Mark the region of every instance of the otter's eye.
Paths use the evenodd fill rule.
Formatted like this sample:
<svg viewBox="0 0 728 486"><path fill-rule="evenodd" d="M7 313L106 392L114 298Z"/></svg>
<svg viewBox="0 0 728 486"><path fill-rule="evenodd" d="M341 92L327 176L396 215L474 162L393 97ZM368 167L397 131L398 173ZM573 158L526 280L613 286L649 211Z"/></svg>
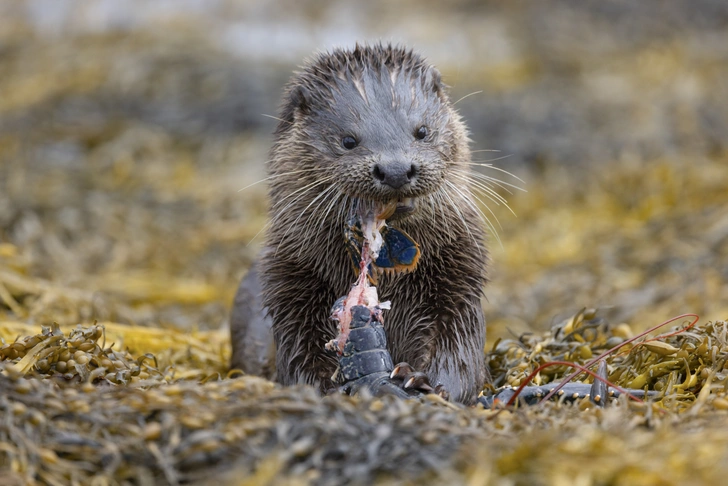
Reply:
<svg viewBox="0 0 728 486"><path fill-rule="evenodd" d="M348 150L355 148L358 144L357 140L354 137L350 136L345 136L342 140L342 146Z"/></svg>
<svg viewBox="0 0 728 486"><path fill-rule="evenodd" d="M429 132L427 127L423 125L424 126L421 126L416 130L415 135L416 138L421 140L426 138Z"/></svg>

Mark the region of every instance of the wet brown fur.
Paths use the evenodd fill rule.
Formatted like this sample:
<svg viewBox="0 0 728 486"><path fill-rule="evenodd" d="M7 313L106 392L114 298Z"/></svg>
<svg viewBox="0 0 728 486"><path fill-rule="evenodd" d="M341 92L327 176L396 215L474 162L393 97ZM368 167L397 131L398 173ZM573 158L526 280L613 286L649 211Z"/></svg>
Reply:
<svg viewBox="0 0 728 486"><path fill-rule="evenodd" d="M276 351L276 379L284 385L308 383L327 391L337 385L331 379L338 362L323 347L337 332L335 322L330 319L330 308L337 298L348 293L356 277L344 243L344 222L355 198L383 201L404 197L418 197L417 211L408 217L390 221L391 225L408 233L421 247L422 256L416 270L410 274L381 276L377 285L381 300L391 300L391 310L384 313L389 346L394 362L405 361L429 376L432 385L443 384L457 402L472 403L485 381L484 353L485 327L481 305L482 290L487 279L483 224L457 174L469 172L470 153L467 129L451 104L437 70L412 51L386 45L358 46L353 51L338 50L320 55L293 77L287 88L269 164L271 210L271 225L259 264L263 303L272 322ZM372 182L372 165L391 156L418 164L417 180L399 191ZM233 316L233 365L242 366L244 318ZM360 148L348 151L341 146L341 138L353 130L361 137ZM433 131L428 140L418 141L410 134L423 122ZM461 188L460 192L452 190L447 181Z"/></svg>

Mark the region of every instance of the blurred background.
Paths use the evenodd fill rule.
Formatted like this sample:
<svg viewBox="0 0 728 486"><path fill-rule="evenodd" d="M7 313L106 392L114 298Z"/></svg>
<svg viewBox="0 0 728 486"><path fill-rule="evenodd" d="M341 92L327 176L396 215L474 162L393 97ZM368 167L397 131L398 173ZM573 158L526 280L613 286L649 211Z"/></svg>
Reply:
<svg viewBox="0 0 728 486"><path fill-rule="evenodd" d="M362 1L103 0L0 0L0 318L40 324L89 322L96 319L187 330L225 327L235 287L261 246L266 215L265 183L238 190L264 178L272 131L281 89L293 71L315 51L381 40L410 45L438 66L472 133L473 148L500 151L476 153L479 161L499 158L493 164L522 178L525 192L504 193L517 217L501 206L492 208L499 220L501 245L492 237L492 282L486 290L489 339L545 328L585 307L595 307L607 318L640 329L685 312L698 312L704 320L728 318L728 3L721 0L646 2L616 1ZM515 182L501 172L488 173Z"/></svg>

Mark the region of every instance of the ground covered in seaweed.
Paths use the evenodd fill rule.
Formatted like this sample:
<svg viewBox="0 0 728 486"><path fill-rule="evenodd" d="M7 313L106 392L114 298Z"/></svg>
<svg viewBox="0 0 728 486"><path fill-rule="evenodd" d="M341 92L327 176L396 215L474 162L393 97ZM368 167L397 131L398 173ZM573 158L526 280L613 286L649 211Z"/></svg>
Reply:
<svg viewBox="0 0 728 486"><path fill-rule="evenodd" d="M472 129L477 149L501 149L501 153L478 152L480 160L509 155L497 164L523 178L526 193L505 194L518 217L496 207L503 247L491 240L493 267L484 307L489 322L488 357L495 385L517 385L538 365L553 359L583 362L644 329L686 312L701 315L689 331L623 349L609 359L609 378L619 385L659 390L662 396L652 405L619 401L606 409L555 403L506 413L466 409L431 398L410 401L340 396L321 398L309 388L281 388L262 379L228 374L227 314L237 282L255 257L265 222L265 184L238 190L265 177L263 163L275 121L259 114L273 114L283 81L306 53L288 52L283 39L266 46L287 53L270 63L247 44L279 27L280 15L259 4L222 2L199 13L192 2L171 12L141 7L124 15L83 2L67 2L66 13L38 2L0 4L0 435L0 471L9 482L142 484L192 482L268 484L342 483L565 484L718 484L728 472L727 325L728 305L728 92L727 18L722 2L704 0L689 8L666 1L658 12L626 1L599 8L554 1L548 10L533 3L453 4L407 25L394 10L383 15L353 2L337 14L371 26L360 35L386 37L387 25L433 56L457 99L483 89L458 104ZM300 23L331 33L335 22L304 1L282 11L306 11ZM429 38L457 39L453 29L472 41L444 53ZM568 371L558 367L541 371L535 381L549 383ZM688 324L687 316L652 334L652 338ZM255 30L249 23L253 13L267 29ZM440 33L444 17L451 30Z"/></svg>
<svg viewBox="0 0 728 486"><path fill-rule="evenodd" d="M138 334L138 328L108 324L63 331L57 325L0 347L3 364L0 378L4 477L12 484L23 484L33 479L57 485L68 481L141 484L193 482L222 482L254 484L326 484L388 482L405 479L421 484L438 484L445 480L461 484L571 484L575 477L580 484L684 484L698 480L715 484L727 471L728 440L722 432L728 424L728 323L720 321L695 327L685 332L631 347L609 360L610 379L619 385L663 390L663 394L649 405L626 401L626 396L602 409L585 400L571 405L555 403L504 411L468 408L447 403L433 395L419 400L336 396L322 397L309 387L282 388L260 378L223 376L224 363L200 350L220 345L217 334L208 332L182 338L171 333ZM539 364L555 359L582 361L625 339L629 326L611 326L589 310L571 317L548 333L499 342L488 355L495 382L517 384ZM538 383L551 382L569 370L551 367L535 377ZM2 324L2 334L22 333L31 326ZM159 349L160 358L137 350L151 350L162 341L174 355Z"/></svg>

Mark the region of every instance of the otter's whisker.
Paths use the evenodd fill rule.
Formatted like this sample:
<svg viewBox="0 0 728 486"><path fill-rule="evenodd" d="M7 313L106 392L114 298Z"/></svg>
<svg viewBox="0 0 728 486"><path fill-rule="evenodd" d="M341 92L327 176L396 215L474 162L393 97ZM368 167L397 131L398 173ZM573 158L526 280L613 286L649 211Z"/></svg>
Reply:
<svg viewBox="0 0 728 486"><path fill-rule="evenodd" d="M489 163L498 161L512 157L515 154L508 154L493 159L473 160L469 162L471 165Z"/></svg>
<svg viewBox="0 0 728 486"><path fill-rule="evenodd" d="M463 225L464 228L472 240L478 250L479 254L482 259L483 255L482 250L480 244L474 236L471 231L460 209L447 192L443 191L441 193L445 196L450 203L451 207L454 209Z"/></svg>
<svg viewBox="0 0 728 486"><path fill-rule="evenodd" d="M325 183L333 179L335 176L332 175L319 180L316 180L308 184L286 196L276 203L272 210L277 215L284 214L285 210L302 197L306 193L317 186ZM283 202L298 193L302 193L298 197L294 199L282 210L277 209Z"/></svg>
<svg viewBox="0 0 728 486"><path fill-rule="evenodd" d="M485 213L479 208L473 202L469 195L465 193L453 183L449 181L444 181L455 193L459 194L465 203L478 214L482 217L484 221L495 237L498 242L502 248L502 243L498 234L497 230Z"/></svg>
<svg viewBox="0 0 728 486"><path fill-rule="evenodd" d="M311 168L309 169L303 169L276 174L267 177L250 184L238 190L237 192L241 192L251 187L266 181L285 176L298 174L298 173L318 171L324 171L320 168Z"/></svg>
<svg viewBox="0 0 728 486"><path fill-rule="evenodd" d="M337 215L337 220L342 220L341 214L344 208L339 205L339 201L341 194L335 198L331 198L327 207L323 214L323 216L319 225L319 229L323 228L323 226L327 220L328 216L333 208L339 206L339 212Z"/></svg>
<svg viewBox="0 0 728 486"><path fill-rule="evenodd" d="M326 235L331 240L333 231L338 235L342 228L342 224L336 224L342 220L341 211L344 209L340 206L344 206L347 197L338 191L333 191L332 195L328 198L329 200L324 210L321 211L320 221L316 229L314 226L315 221L311 221L311 239L313 239L316 231L323 231L325 225L329 223ZM331 213L333 208L338 208L338 212Z"/></svg>
<svg viewBox="0 0 728 486"><path fill-rule="evenodd" d="M287 120L268 114L262 113L261 116L273 119L284 123L289 123L287 124L293 125L293 123Z"/></svg>
<svg viewBox="0 0 728 486"><path fill-rule="evenodd" d="M494 236L499 245L503 248L503 245L499 235L498 230L481 208L476 205L470 198L469 195L460 192L460 195L466 203L471 209L477 213L488 229L490 233ZM492 212L488 206L484 205L491 213L496 220L498 226L502 228L498 219Z"/></svg>
<svg viewBox="0 0 728 486"><path fill-rule="evenodd" d="M314 210L314 212L318 212L322 204L326 204L325 209L321 213L320 221L318 228L321 229L327 220L329 214L332 208L337 206L338 201L340 196L336 192L336 183L332 184L331 197L328 198L321 201ZM310 222L311 230L315 230L314 224L317 220L312 219Z"/></svg>
<svg viewBox="0 0 728 486"><path fill-rule="evenodd" d="M443 216L443 220L445 221L446 231L447 229L448 234L452 234L451 229L449 222L449 218L446 215L445 207L445 203L441 194L438 192L436 197L437 203L438 201L439 209L440 211Z"/></svg>
<svg viewBox="0 0 728 486"><path fill-rule="evenodd" d="M495 149L480 149L478 150L474 150L470 152L471 154L483 152L496 152L498 153L502 151Z"/></svg>
<svg viewBox="0 0 728 486"><path fill-rule="evenodd" d="M524 184L526 183L520 178L514 174L500 167L498 167L490 163L482 163L479 161L474 161L472 162L468 162L469 165L478 166L487 168L495 170L505 174L511 177Z"/></svg>
<svg viewBox="0 0 728 486"><path fill-rule="evenodd" d="M498 205L502 205L512 214L516 217L518 216L503 197L496 193L491 189L482 185L480 182L471 180L469 182L477 189L481 191L481 195L494 202ZM471 191L473 195L477 198L476 191ZM483 205L487 207L487 203ZM495 197L498 200L494 200ZM480 198L477 199L480 201Z"/></svg>
<svg viewBox="0 0 728 486"><path fill-rule="evenodd" d="M473 177L473 173L458 172L453 173L453 177L470 185L481 191L482 195L499 206L502 205L506 207L513 215L517 217L516 213L512 209L505 198L492 189L490 181L486 182L485 183L477 180ZM506 188L505 190L510 193Z"/></svg>
<svg viewBox="0 0 728 486"><path fill-rule="evenodd" d="M336 221L343 221L343 214L346 208L346 196L339 193L336 197L332 198L323 214L323 217L319 225L319 228L322 228L325 223L328 219L329 213L330 215L332 209L338 208L335 214L333 219Z"/></svg>
<svg viewBox="0 0 728 486"><path fill-rule="evenodd" d="M474 196L472 197L477 197L477 193L486 198L491 202L497 206L504 206L510 210L507 203L502 201L502 197L495 198L485 190L477 185L477 181L473 181L465 177L454 174L453 179L457 181L462 183L467 186L471 186L469 192ZM489 205L484 202L478 197L478 199L483 205L487 206ZM490 207L487 208L490 210Z"/></svg>
<svg viewBox="0 0 728 486"><path fill-rule="evenodd" d="M474 198L494 217L499 228L502 229L502 226L497 216L489 206L486 202L485 202L473 191L469 189L465 189L468 195L472 196ZM480 211L484 219L488 223L490 223L486 215L482 214L482 211ZM459 179L467 184L473 182L466 179ZM493 200L488 194L484 195L500 206L498 202ZM515 214L509 206L504 202L505 207L509 209L515 216Z"/></svg>
<svg viewBox="0 0 728 486"><path fill-rule="evenodd" d="M476 177L484 181L488 181L488 185L492 184L499 187L504 190L505 190L510 194L514 194L507 188L509 188L523 192L527 192L524 188L504 181L484 174L479 172L473 171L472 173L474 177Z"/></svg>
<svg viewBox="0 0 728 486"><path fill-rule="evenodd" d="M332 207L337 207L338 209L335 214L334 221L335 223L329 227L328 237L333 241L340 237L341 228L352 210L353 202L348 195L342 194L340 193L337 199L332 201L333 206L326 211L326 215L328 215ZM332 237L332 232L334 233Z"/></svg>
<svg viewBox="0 0 728 486"><path fill-rule="evenodd" d="M336 183L332 183L304 209L298 217L285 233L284 238L290 229L296 225L299 220L303 215L316 200L320 199L319 203L312 209L311 214L316 214L319 208L326 200L325 196L330 193L336 191ZM314 231L313 225L317 220L313 217L309 217L305 224L303 226L301 233L302 238L308 241L313 237L313 233L309 233L309 230ZM303 248L309 245L300 245L298 256L300 257Z"/></svg>
<svg viewBox="0 0 728 486"><path fill-rule="evenodd" d="M454 106L458 104L461 101L471 96L478 94L483 93L483 90L479 90L466 95L462 97L453 103L451 104Z"/></svg>
<svg viewBox="0 0 728 486"><path fill-rule="evenodd" d="M289 232L298 222L302 216L306 213L311 206L318 201L320 202L312 212L313 214L322 203L326 201L325 197L330 191L335 190L336 183L332 183L327 187L317 196L301 211L299 215L289 227L284 234L283 239ZM310 217L306 225L310 224L311 219Z"/></svg>
<svg viewBox="0 0 728 486"><path fill-rule="evenodd" d="M282 202L289 197L294 195L299 192L303 191L298 197L294 199L280 211L276 211L276 214L271 218L266 223L245 246L248 246L265 230L281 217L282 214L285 214L285 210L302 197L311 189L320 183L325 182L331 178L320 181L316 181L296 191L282 199L281 202ZM306 169L301 171L295 171L279 174L280 176L298 172L307 171Z"/></svg>
<svg viewBox="0 0 728 486"><path fill-rule="evenodd" d="M252 244L259 235L270 226L271 222L269 219L264 225L254 236L246 245L246 247L247 247Z"/></svg>
<svg viewBox="0 0 728 486"><path fill-rule="evenodd" d="M310 202L299 214L297 218L288 227L281 238L280 238L278 246L276 250L276 254L281 245L285 240L287 235L289 234L290 230L294 228L300 219L312 205L329 191L336 183L330 185ZM332 179L332 177L320 181L322 182L326 182ZM292 203L297 201L301 199L293 200Z"/></svg>
<svg viewBox="0 0 728 486"><path fill-rule="evenodd" d="M482 184L490 189L490 190L495 191L496 186L511 195L514 193L510 189L499 180L475 171L471 171L467 174L473 181L478 180Z"/></svg>
<svg viewBox="0 0 728 486"><path fill-rule="evenodd" d="M452 235L449 224L440 199L438 193L432 193L428 195L428 197L433 213L433 218L431 218L433 223L431 226L432 230L436 231L441 228L436 227L437 223L441 222L445 229L445 234ZM435 215L439 212L440 217L438 219Z"/></svg>
<svg viewBox="0 0 728 486"><path fill-rule="evenodd" d="M309 184L287 196L280 201L281 203L286 199L298 193L300 193L297 197L292 200L282 209L278 210L277 207L281 205L280 203L270 210L274 215L271 219L270 225L288 216L287 209L301 200L306 193L322 184L323 184L335 178L332 176Z"/></svg>
<svg viewBox="0 0 728 486"><path fill-rule="evenodd" d="M324 226L329 220L329 215L333 209L338 207L338 211L335 215L334 220L334 224L329 224L328 232L326 233L329 240L333 240L335 236L332 237L332 232L340 232L343 226L343 219L342 212L346 210L345 204L347 197L339 192L335 197L331 197L327 205L320 218L318 229L319 231L323 230ZM315 234L315 230L313 227L311 233L311 238L313 238ZM335 221L342 221L342 225L337 225Z"/></svg>
<svg viewBox="0 0 728 486"><path fill-rule="evenodd" d="M465 182L469 185L472 185L486 194L485 195L493 202L498 205L504 204L507 205L506 199L494 190L490 182L483 182L476 180L472 173L461 171L454 171L453 177Z"/></svg>

